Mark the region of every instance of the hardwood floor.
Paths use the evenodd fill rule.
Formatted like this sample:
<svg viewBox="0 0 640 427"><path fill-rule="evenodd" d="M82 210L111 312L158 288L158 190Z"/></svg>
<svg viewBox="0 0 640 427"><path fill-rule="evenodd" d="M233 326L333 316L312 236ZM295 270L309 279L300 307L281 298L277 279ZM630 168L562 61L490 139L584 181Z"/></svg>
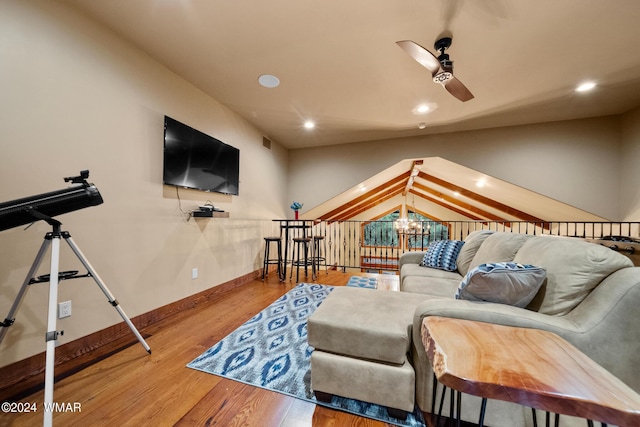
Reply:
<svg viewBox="0 0 640 427"><path fill-rule="evenodd" d="M340 426L381 427L387 424L329 409L274 392L268 391L187 368L185 365L294 286L293 282L279 283L273 273L266 282L256 280L222 294L210 303L185 310L167 319L141 330L152 350L150 355L137 343L68 377L56 382L53 401L75 411L53 413L54 425L77 426L129 425L134 426L252 426L269 427ZM43 417L43 390L20 400L26 403L35 403L38 411L29 413L0 413L0 426L28 426L41 425ZM328 274L321 272L316 283L343 286L351 275L331 270Z"/></svg>

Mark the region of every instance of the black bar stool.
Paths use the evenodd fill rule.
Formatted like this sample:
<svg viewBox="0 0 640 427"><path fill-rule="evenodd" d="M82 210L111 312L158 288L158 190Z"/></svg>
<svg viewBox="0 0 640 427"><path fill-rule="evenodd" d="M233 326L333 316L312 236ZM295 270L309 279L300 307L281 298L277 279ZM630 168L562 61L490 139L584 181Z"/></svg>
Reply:
<svg viewBox="0 0 640 427"><path fill-rule="evenodd" d="M316 271L319 271L320 266L322 263L325 267L325 271L328 275L328 267L326 261L326 247L325 236L317 235L313 235L313 246L314 244L313 253L313 262L315 263L315 267Z"/></svg>
<svg viewBox="0 0 640 427"><path fill-rule="evenodd" d="M308 256L309 244L311 242L311 238L307 237L294 237L293 240L293 249L292 268L290 278L291 280L293 273L293 266L296 266L296 283L299 279L299 272L300 266L304 266L305 278L308 274L308 265L310 265ZM303 254L300 254L302 250Z"/></svg>
<svg viewBox="0 0 640 427"><path fill-rule="evenodd" d="M266 275L268 275L268 266L273 264L277 264L277 273L280 280L283 280L282 267L283 260L282 257L282 238L278 236L273 236L269 237L265 237L265 247L263 267L262 276L262 280L264 280ZM270 258L270 247L272 243L276 243L277 254L277 258Z"/></svg>

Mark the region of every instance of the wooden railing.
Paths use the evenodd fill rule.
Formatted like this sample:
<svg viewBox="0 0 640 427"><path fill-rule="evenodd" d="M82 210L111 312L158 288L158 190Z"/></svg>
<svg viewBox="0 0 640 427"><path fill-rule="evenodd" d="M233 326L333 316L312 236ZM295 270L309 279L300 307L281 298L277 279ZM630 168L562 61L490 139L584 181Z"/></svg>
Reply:
<svg viewBox="0 0 640 427"><path fill-rule="evenodd" d="M404 253L410 251L424 251L432 241L447 239L462 240L470 233L477 230L488 230L536 235L551 235L590 239L613 238L617 240L640 240L640 222L583 222L561 221L548 222L488 221L421 221L413 230L397 229L394 221L328 221L318 220L313 222L312 231L313 235L325 237L321 243L322 252L328 266L344 270L351 269L374 272L393 272L398 270L398 258Z"/></svg>

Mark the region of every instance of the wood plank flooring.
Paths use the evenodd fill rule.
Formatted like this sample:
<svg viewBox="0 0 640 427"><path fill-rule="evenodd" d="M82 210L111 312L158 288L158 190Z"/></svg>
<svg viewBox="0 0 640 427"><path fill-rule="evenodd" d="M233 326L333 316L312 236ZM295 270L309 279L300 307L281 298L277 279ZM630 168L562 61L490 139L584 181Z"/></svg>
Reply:
<svg viewBox="0 0 640 427"><path fill-rule="evenodd" d="M146 340L153 351L150 355L137 343L56 383L54 391L54 403L80 404L81 412L54 412L54 426L222 426L277 427L334 426L383 427L387 424L329 409L287 396L187 368L185 365L293 287L295 282L279 283L273 272L265 282L257 280L225 293L211 303L189 309L144 329L141 333L151 335ZM36 413L0 413L0 426L34 426L42 424L44 392L40 391L20 401L37 404ZM339 271L320 272L317 283L343 286L351 275Z"/></svg>

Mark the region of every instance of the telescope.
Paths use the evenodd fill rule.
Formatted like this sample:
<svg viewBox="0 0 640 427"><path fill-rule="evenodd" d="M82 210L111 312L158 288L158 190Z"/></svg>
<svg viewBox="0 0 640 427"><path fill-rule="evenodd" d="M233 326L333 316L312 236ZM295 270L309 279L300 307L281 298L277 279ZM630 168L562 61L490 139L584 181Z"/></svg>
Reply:
<svg viewBox="0 0 640 427"><path fill-rule="evenodd" d="M0 203L0 231L27 224L40 220L45 220L51 224L52 218L59 215L88 207L102 204L103 200L97 188L85 180L89 177L89 170L82 170L79 176L64 178L64 181L73 183L68 188L5 202Z"/></svg>
<svg viewBox="0 0 640 427"><path fill-rule="evenodd" d="M67 231L61 231L61 223L52 217L87 207L103 204L103 200L96 187L86 181L89 176L89 170L83 170L79 176L64 178L64 181L73 183L69 188L6 202L0 204L0 231L41 220L45 221L52 227L52 231L47 233L32 265L5 320L0 323L0 344L8 331L15 321L15 315L31 284L50 282L47 330L45 335L46 349L44 406L54 405L53 398L55 359L55 349L58 337L63 331L56 331L56 306L58 302L58 288L60 280L88 277L93 279L107 298L110 305L114 307L148 353L152 353L150 348L86 258ZM66 241L78 259L87 270L87 274L77 275L77 271L59 271L60 243L62 238ZM51 247L50 274L34 277L46 252ZM44 410L44 427L52 426L53 411Z"/></svg>

